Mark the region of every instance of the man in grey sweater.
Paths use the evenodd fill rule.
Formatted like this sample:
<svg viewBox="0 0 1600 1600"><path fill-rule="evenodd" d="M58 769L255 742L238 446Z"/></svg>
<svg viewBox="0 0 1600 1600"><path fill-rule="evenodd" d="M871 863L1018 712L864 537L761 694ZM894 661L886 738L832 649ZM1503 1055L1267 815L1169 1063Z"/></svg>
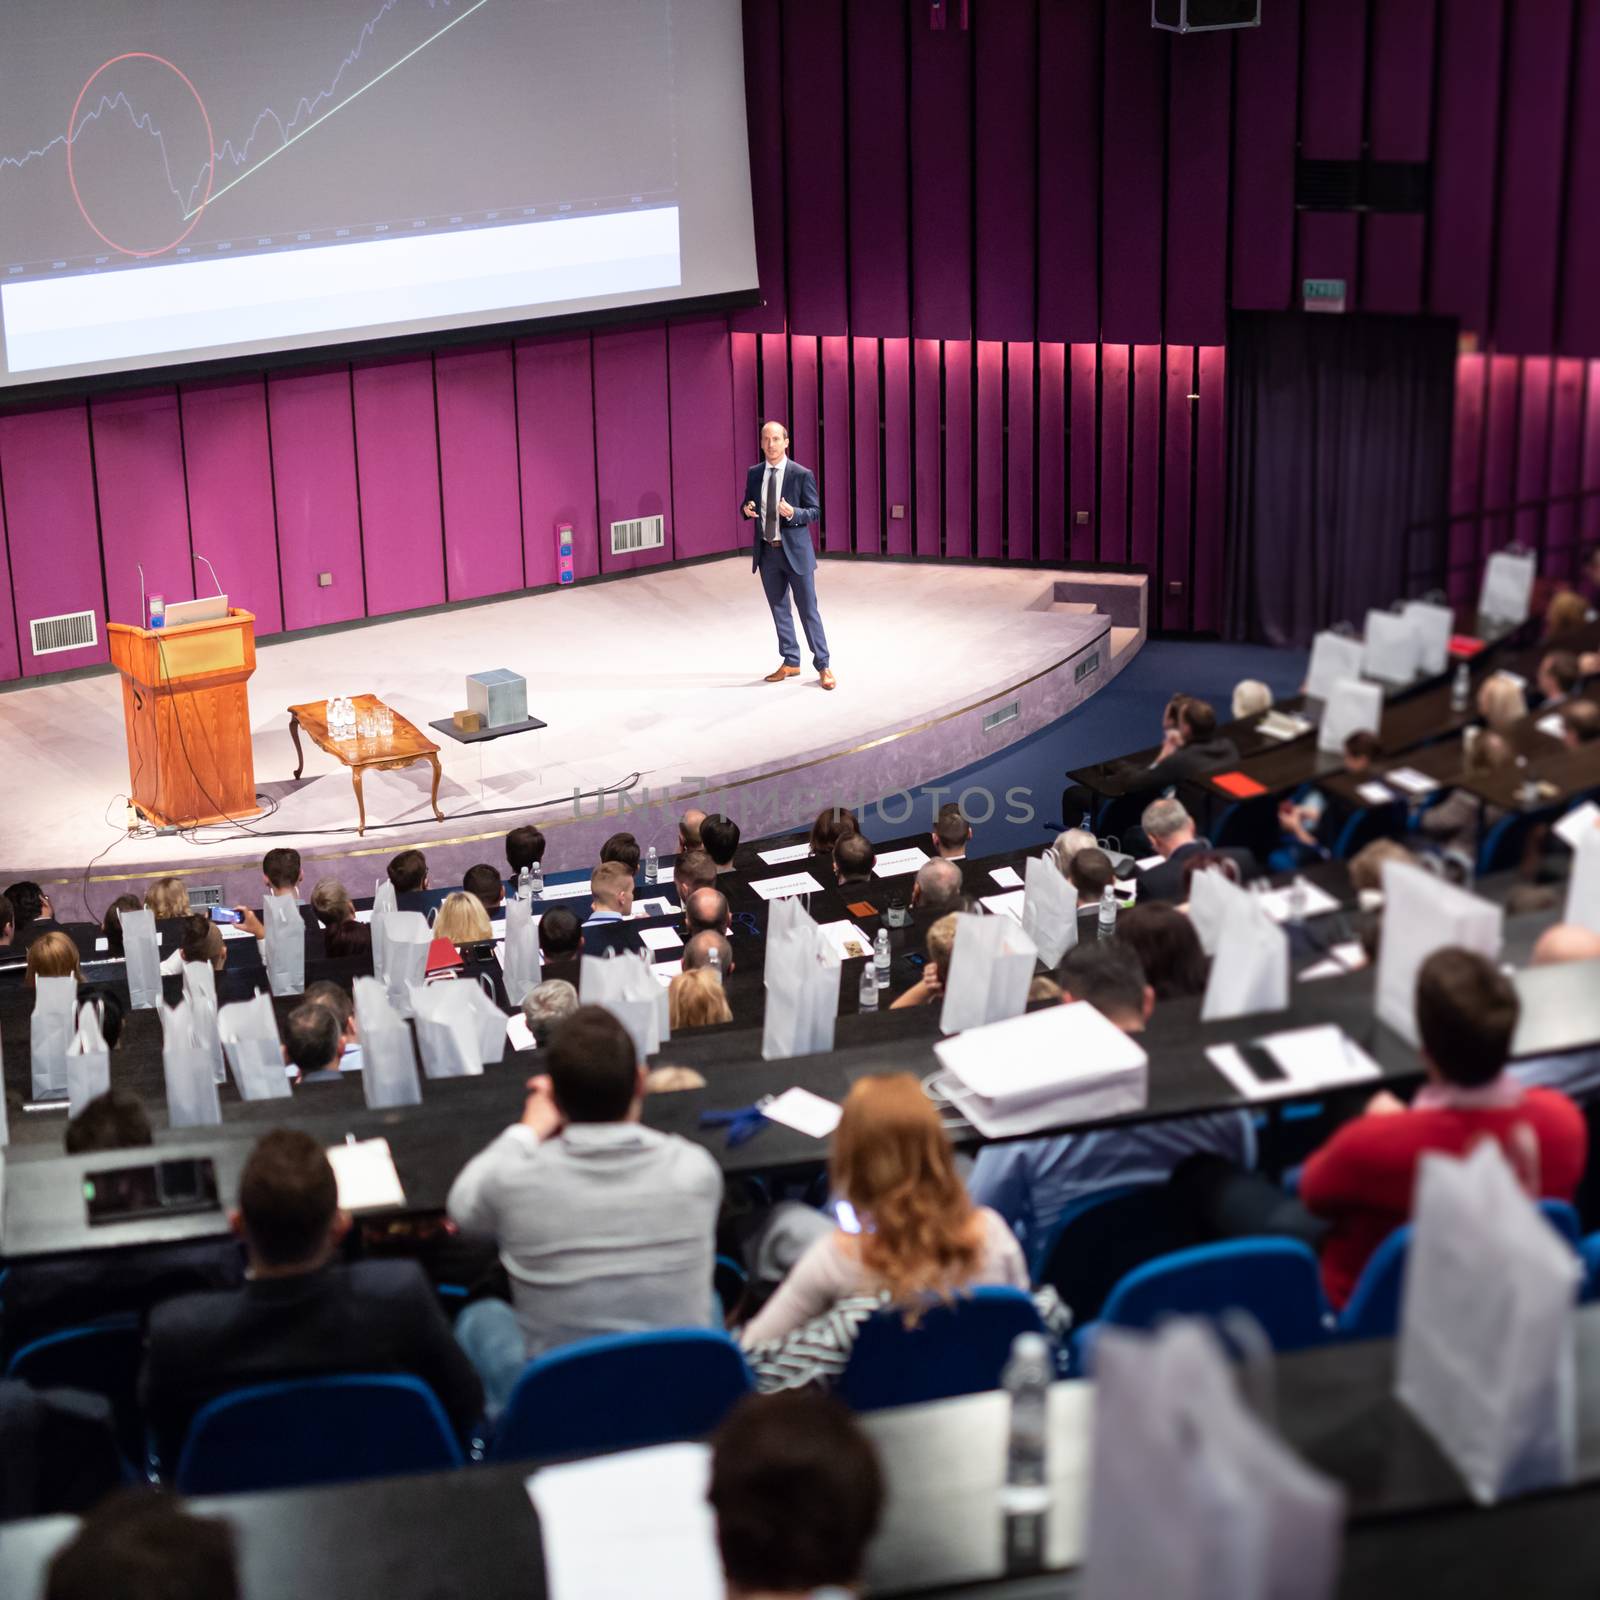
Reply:
<svg viewBox="0 0 1600 1600"><path fill-rule="evenodd" d="M641 1124L645 1074L627 1032L608 1011L583 1005L555 1027L549 1047L548 1075L530 1080L524 1114L464 1168L448 1194L448 1214L461 1228L492 1234L512 1285L514 1308L499 1300L476 1301L457 1318L456 1335L483 1378L490 1415L502 1408L527 1360L572 1342L608 1333L710 1324L715 1227L722 1194L722 1171L705 1149Z"/></svg>

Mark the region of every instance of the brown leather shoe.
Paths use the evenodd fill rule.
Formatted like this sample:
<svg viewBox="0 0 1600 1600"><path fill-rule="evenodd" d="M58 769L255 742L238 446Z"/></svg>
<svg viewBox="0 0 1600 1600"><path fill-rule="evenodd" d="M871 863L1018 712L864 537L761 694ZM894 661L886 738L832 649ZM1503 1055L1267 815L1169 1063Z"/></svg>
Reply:
<svg viewBox="0 0 1600 1600"><path fill-rule="evenodd" d="M837 684L833 673L830 668L822 668L819 674L819 680L821 687L825 690L833 690Z"/></svg>
<svg viewBox="0 0 1600 1600"><path fill-rule="evenodd" d="M771 683L779 682L791 677L799 676L800 670L798 666L781 662L777 669L767 675L764 681Z"/></svg>

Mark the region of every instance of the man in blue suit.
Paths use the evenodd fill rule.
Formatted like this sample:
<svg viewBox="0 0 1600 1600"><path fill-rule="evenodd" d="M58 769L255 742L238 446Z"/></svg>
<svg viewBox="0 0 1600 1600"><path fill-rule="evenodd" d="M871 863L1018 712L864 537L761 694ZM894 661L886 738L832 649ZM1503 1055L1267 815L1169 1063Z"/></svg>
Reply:
<svg viewBox="0 0 1600 1600"><path fill-rule="evenodd" d="M799 608L802 625L824 690L833 690L835 681L815 592L816 561L810 529L821 513L815 474L787 458L789 437L783 424L769 420L760 431L764 460L749 468L741 514L755 525L751 567L759 572L776 628L782 657L779 667L764 680L773 683L799 675L799 650L790 603L791 592Z"/></svg>

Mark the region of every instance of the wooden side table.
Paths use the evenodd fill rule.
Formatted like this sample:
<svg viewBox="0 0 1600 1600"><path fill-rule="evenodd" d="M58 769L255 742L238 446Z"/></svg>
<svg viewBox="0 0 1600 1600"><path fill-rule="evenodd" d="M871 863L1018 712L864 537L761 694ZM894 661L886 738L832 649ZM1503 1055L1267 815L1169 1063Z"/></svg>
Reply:
<svg viewBox="0 0 1600 1600"><path fill-rule="evenodd" d="M297 754L296 780L301 776L305 761L299 733L303 728L315 744L349 767L359 813L358 835L365 835L363 777L366 771L400 769L426 760L433 768L431 803L437 821L445 820L437 802L440 779L439 746L425 738L417 728L391 708L393 731L377 736L337 740L329 736L326 701L289 707L290 731ZM376 696L365 694L351 698L358 718L384 706Z"/></svg>

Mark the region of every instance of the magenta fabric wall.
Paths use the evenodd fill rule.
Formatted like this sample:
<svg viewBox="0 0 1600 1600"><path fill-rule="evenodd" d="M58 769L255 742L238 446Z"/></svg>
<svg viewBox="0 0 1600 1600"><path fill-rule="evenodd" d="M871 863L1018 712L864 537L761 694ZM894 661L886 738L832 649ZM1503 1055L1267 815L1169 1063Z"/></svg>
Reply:
<svg viewBox="0 0 1600 1600"><path fill-rule="evenodd" d="M763 415L789 419L797 458L821 471L821 549L841 553L1140 563L1153 577L1152 616L1170 630L1215 629L1220 613L1227 310L1292 310L1303 275L1346 276L1356 310L1455 315L1477 344L1460 362L1452 491L1454 584L1468 593L1483 553L1516 534L1540 544L1559 574L1600 527L1600 254L1600 0L1270 0L1260 30L1180 38L1151 30L1143 0L979 0L935 31L923 0L743 0L757 252L766 304L740 313L110 395L0 416L0 680L105 661L104 612L134 621L141 562L150 588L180 598L211 586L190 555L206 554L263 635L554 583L556 524L572 523L579 577L727 551L746 539L732 509ZM1296 212L1295 155L1356 156L1432 162L1432 209L1423 217ZM84 608L101 622L95 647L34 659L29 621ZM612 559L608 523L660 511L668 524L665 550Z"/></svg>

